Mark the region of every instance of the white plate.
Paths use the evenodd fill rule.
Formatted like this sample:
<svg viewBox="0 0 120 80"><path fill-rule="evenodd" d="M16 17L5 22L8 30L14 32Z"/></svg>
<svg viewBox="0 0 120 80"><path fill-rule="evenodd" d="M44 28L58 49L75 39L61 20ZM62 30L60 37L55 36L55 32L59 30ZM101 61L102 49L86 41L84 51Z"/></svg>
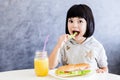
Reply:
<svg viewBox="0 0 120 80"><path fill-rule="evenodd" d="M52 69L54 70L51 70L50 69L49 74L54 77L59 79L72 80L81 80L79 79L84 80L94 80L94 77L95 71L92 71L88 74L83 76L79 76L69 77L61 77L56 75L55 72L56 69Z"/></svg>

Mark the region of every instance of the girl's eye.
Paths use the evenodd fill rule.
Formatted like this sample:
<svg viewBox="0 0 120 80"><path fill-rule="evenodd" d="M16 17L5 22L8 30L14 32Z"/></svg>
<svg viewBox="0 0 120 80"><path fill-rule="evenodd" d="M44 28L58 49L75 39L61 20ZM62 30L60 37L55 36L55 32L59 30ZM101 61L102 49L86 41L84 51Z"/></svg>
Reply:
<svg viewBox="0 0 120 80"><path fill-rule="evenodd" d="M81 20L79 20L79 23L83 23L83 21Z"/></svg>
<svg viewBox="0 0 120 80"><path fill-rule="evenodd" d="M68 20L68 22L73 23L73 21L72 20Z"/></svg>

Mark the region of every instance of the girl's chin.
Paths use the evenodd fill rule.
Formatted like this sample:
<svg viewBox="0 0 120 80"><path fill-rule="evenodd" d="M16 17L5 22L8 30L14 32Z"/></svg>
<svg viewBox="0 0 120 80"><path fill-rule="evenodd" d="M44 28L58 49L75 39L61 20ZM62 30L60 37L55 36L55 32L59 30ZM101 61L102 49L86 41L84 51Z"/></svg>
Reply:
<svg viewBox="0 0 120 80"><path fill-rule="evenodd" d="M75 39L75 40L79 40L84 37L79 36L76 36Z"/></svg>
<svg viewBox="0 0 120 80"><path fill-rule="evenodd" d="M79 40L79 37L75 37L74 40Z"/></svg>

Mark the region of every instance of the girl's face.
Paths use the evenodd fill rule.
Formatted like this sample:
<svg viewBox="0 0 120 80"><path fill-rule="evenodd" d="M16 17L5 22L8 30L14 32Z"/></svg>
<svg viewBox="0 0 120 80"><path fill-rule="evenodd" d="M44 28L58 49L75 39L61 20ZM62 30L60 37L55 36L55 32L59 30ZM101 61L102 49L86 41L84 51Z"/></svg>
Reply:
<svg viewBox="0 0 120 80"><path fill-rule="evenodd" d="M68 18L68 30L70 34L75 34L73 33L77 32L77 35L75 37L76 41L77 39L78 41L81 36L82 38L85 33L86 31L87 26L86 28L87 24L87 23L85 19L84 18L74 17L72 18Z"/></svg>

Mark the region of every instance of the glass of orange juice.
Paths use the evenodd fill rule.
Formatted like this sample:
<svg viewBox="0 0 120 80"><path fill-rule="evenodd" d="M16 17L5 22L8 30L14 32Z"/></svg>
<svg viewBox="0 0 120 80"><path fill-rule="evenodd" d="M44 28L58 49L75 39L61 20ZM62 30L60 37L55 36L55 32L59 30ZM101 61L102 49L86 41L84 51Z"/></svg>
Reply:
<svg viewBox="0 0 120 80"><path fill-rule="evenodd" d="M36 76L47 76L49 71L49 63L47 53L47 51L36 51L34 61L34 71L35 69Z"/></svg>

